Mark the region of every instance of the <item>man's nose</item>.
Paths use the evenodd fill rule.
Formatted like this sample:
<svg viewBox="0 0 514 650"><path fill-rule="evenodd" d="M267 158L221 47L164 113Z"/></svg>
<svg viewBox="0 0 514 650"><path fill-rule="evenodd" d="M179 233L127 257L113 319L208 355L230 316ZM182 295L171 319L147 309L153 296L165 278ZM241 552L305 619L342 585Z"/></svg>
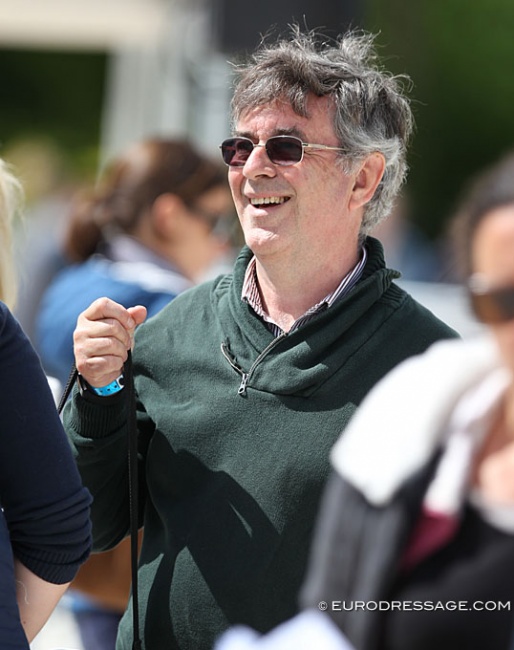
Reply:
<svg viewBox="0 0 514 650"><path fill-rule="evenodd" d="M272 176L276 175L276 166L271 161L267 153L265 144L260 143L255 145L244 165L243 170L244 175L250 178L257 176L264 175L272 177Z"/></svg>

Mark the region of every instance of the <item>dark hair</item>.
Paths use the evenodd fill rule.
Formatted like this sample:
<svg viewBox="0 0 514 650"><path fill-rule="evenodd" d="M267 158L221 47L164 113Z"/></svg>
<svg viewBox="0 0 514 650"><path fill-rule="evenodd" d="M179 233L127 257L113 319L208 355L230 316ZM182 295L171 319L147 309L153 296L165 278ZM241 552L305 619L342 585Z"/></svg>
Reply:
<svg viewBox="0 0 514 650"><path fill-rule="evenodd" d="M401 85L409 79L404 75L396 77L380 68L373 45L375 37L371 34L351 31L333 41L314 30L302 34L298 25L292 25L290 38L283 38L269 45L265 38L248 63L235 66L236 84L232 102L232 122L234 128L243 112L279 100L287 102L298 115L307 116L306 101L309 94L333 98L335 109L334 128L344 152L342 156L349 168L360 159L374 152L382 152L386 163L384 176L372 199L366 206L360 234L365 235L390 212L394 199L406 176L406 148L414 124L409 102Z"/></svg>
<svg viewBox="0 0 514 650"><path fill-rule="evenodd" d="M510 152L493 164L472 177L465 186L463 191L450 227L450 236L457 260L458 269L464 278L470 276L473 272L472 248L476 231L484 219L492 211L503 206L514 205L514 152Z"/></svg>
<svg viewBox="0 0 514 650"><path fill-rule="evenodd" d="M107 166L95 190L77 193L70 212L64 246L69 259L76 262L85 260L95 252L110 230L130 233L159 196L169 192L180 197L187 206L192 206L201 195L213 188L227 183L226 170L222 165L201 154L186 140L152 138L138 142Z"/></svg>

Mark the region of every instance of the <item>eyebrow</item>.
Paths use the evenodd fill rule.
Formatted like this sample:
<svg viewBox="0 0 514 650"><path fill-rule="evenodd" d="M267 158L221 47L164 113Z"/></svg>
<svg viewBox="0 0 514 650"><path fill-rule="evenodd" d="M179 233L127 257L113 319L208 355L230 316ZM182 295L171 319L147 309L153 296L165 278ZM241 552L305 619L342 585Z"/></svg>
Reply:
<svg viewBox="0 0 514 650"><path fill-rule="evenodd" d="M281 128L276 130L270 137L281 135L286 135L298 137L302 142L306 141L304 133L296 127L291 127L289 128ZM234 133L235 136L240 137L245 137L253 141L257 139L252 132L248 131L238 131L237 129Z"/></svg>

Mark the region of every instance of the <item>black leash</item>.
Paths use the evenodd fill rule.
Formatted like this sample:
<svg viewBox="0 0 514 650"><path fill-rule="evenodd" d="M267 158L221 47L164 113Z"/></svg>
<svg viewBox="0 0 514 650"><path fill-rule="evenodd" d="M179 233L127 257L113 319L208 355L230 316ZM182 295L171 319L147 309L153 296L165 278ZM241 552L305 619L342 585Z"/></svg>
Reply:
<svg viewBox="0 0 514 650"><path fill-rule="evenodd" d="M133 629L133 650L141 650L142 646L140 638L139 621L138 576L138 498L139 494L138 477L138 458L137 431L136 402L134 384L132 356L130 349L124 368L125 389L127 393L129 410L128 431L128 458L130 525L131 551L132 597Z"/></svg>
<svg viewBox="0 0 514 650"><path fill-rule="evenodd" d="M68 379L62 394L57 408L59 415L60 415L68 398L70 394L74 384L78 376L78 372L76 368L75 363L73 363Z"/></svg>
<svg viewBox="0 0 514 650"><path fill-rule="evenodd" d="M140 638L139 619L138 576L138 466L137 431L136 404L131 351L129 349L127 361L124 366L125 391L127 395L129 411L128 430L128 461L129 483L129 504L131 551L132 606L133 622L133 641L132 650L141 650L142 646ZM57 407L59 415L61 413L79 374L74 363Z"/></svg>

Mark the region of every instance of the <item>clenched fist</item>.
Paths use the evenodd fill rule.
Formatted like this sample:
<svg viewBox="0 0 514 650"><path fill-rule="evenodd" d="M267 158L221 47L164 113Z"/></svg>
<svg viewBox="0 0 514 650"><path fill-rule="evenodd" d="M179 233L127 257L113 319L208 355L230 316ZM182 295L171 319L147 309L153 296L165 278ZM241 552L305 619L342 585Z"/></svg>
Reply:
<svg viewBox="0 0 514 650"><path fill-rule="evenodd" d="M132 347L135 328L146 320L147 310L142 305L126 308L110 299L104 297L96 300L79 316L74 334L74 351L77 370L87 383L94 387L106 386L116 379L122 372L123 365L128 355L128 350Z"/></svg>

